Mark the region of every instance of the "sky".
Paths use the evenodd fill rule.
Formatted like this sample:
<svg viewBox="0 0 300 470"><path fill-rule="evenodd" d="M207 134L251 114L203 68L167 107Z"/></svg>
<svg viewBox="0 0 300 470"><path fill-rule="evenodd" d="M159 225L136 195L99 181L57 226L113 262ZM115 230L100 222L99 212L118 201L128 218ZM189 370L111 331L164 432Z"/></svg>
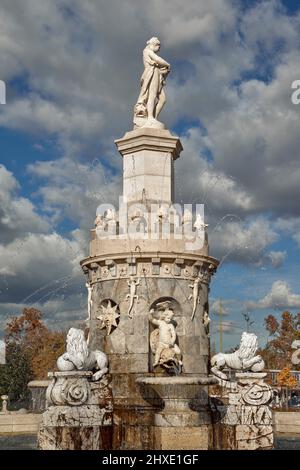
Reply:
<svg viewBox="0 0 300 470"><path fill-rule="evenodd" d="M242 314L248 312L253 322L252 328L262 345L268 340L263 321L267 314L279 315L284 309L296 314L300 309L300 287L298 282L300 251L300 172L299 159L300 137L299 126L300 106L292 103L292 83L300 78L300 2L295 0L211 0L207 3L196 0L111 0L2 0L0 7L0 79L7 84L6 104L0 107L0 338L9 316L20 314L23 307L33 306L42 310L49 327L66 329L86 317L87 293L79 261L88 254L89 231L93 226L97 206L103 202L116 203L122 187L122 162L113 141L132 128L132 110L139 92L139 81L142 70L142 50L149 37L158 36L161 41L161 55L173 66L166 85L167 102L160 118L172 132L180 137L184 150L175 167L176 202L204 203L211 254L222 262L212 281L210 295L211 341L219 348L220 298L223 312L222 324L224 349L236 346L246 325Z"/></svg>

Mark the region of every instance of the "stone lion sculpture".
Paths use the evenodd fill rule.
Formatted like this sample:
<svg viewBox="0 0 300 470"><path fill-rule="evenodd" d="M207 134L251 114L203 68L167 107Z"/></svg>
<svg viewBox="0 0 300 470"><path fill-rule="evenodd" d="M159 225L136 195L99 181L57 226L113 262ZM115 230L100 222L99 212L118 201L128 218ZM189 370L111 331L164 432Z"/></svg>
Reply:
<svg viewBox="0 0 300 470"><path fill-rule="evenodd" d="M222 371L225 367L236 370L241 371L261 372L264 368L265 365L263 360L256 352L258 348L258 342L256 334L244 332L242 335L239 349L232 353L219 353L212 357L211 362L212 367L211 372L220 379L227 380L230 378Z"/></svg>
<svg viewBox="0 0 300 470"><path fill-rule="evenodd" d="M84 336L84 331L74 328L70 328L66 340L66 352L57 359L57 366L59 371L68 371L79 370L88 371L97 370L92 377L93 382L101 379L103 375L108 372L108 359L105 353L99 350L89 351L87 343Z"/></svg>

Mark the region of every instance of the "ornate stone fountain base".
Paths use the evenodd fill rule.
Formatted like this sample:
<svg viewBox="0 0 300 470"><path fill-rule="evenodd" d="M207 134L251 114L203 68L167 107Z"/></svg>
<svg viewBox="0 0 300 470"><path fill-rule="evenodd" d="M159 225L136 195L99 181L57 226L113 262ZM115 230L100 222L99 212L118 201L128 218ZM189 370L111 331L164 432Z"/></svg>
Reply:
<svg viewBox="0 0 300 470"><path fill-rule="evenodd" d="M88 450L111 449L112 443L112 394L108 376L104 376L99 382L91 382L92 372L73 371L75 372L56 372L47 374L52 380L47 390L47 408L43 416L43 422L38 437L39 448L45 450Z"/></svg>
<svg viewBox="0 0 300 470"><path fill-rule="evenodd" d="M164 403L164 407L162 410L155 412L152 429L153 435L153 444L155 450L185 450L194 449L205 450L213 447L213 431L211 413L209 408L208 389L208 385L214 384L218 381L212 377L189 376L167 377L159 377L140 377L136 381L140 386L153 391L157 393Z"/></svg>

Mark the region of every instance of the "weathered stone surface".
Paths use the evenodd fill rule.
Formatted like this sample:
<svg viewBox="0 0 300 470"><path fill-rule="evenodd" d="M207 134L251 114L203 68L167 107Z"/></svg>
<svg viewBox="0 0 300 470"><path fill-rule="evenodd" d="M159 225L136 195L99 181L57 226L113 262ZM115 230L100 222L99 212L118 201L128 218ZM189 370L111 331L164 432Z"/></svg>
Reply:
<svg viewBox="0 0 300 470"><path fill-rule="evenodd" d="M273 447L274 441L273 433L273 429L271 425L236 425L236 436L237 450L247 450L270 449Z"/></svg>
<svg viewBox="0 0 300 470"><path fill-rule="evenodd" d="M116 448L124 450L153 450L153 439L152 430L151 426L144 426L140 424L136 426L128 425L123 425L121 428L121 440L119 444Z"/></svg>
<svg viewBox="0 0 300 470"><path fill-rule="evenodd" d="M188 373L203 373L204 369L206 372L208 368L208 357L206 356L200 356L199 355L198 360L199 361L195 362L195 357L189 354L185 354L184 356L183 354L183 372Z"/></svg>
<svg viewBox="0 0 300 470"><path fill-rule="evenodd" d="M274 414L274 419L275 433L287 433L291 435L295 435L300 434L300 413L296 411L294 412L288 411L290 412L281 412L283 411L277 412L277 410Z"/></svg>
<svg viewBox="0 0 300 470"><path fill-rule="evenodd" d="M216 421L213 425L213 438L212 445L210 449L215 450L235 450L237 446L236 445L236 431L234 426L224 424Z"/></svg>
<svg viewBox="0 0 300 470"><path fill-rule="evenodd" d="M40 430L38 442L39 448L43 450L95 450L104 449L108 450L112 448L112 430L111 426L105 427L94 426L84 427L44 427Z"/></svg>
<svg viewBox="0 0 300 470"><path fill-rule="evenodd" d="M174 401L174 413L170 412L164 413L164 411L155 414L155 421L154 419L155 426L162 427L181 427L181 428L202 426L205 424L211 424L211 417L209 412L193 412L191 411L187 412L177 411L176 408L177 403Z"/></svg>
<svg viewBox="0 0 300 470"><path fill-rule="evenodd" d="M268 449L273 448L273 414L270 405L272 397L272 391L270 386L264 382L266 374L262 373L248 373L236 373L237 381L231 384L230 391L227 395L228 403L222 405L215 403L218 412L218 416L215 415L215 431L216 437L224 432L227 437L224 442L218 441L218 445L222 445L222 448L234 448L238 450L245 450ZM232 433L227 433L230 426L234 432L234 438L232 438Z"/></svg>
<svg viewBox="0 0 300 470"><path fill-rule="evenodd" d="M107 354L125 354L126 350L126 336L124 332L121 328L116 328L106 339L106 350Z"/></svg>
<svg viewBox="0 0 300 470"><path fill-rule="evenodd" d="M134 353L139 354L139 353L143 354L147 354L149 348L148 344L149 340L147 336L142 335L142 330L139 335L131 335L127 336L126 341L126 351L130 354Z"/></svg>
<svg viewBox="0 0 300 470"><path fill-rule="evenodd" d="M148 354L127 354L123 355L111 355L109 359L110 363L110 373L124 373L125 371L128 373L140 373L142 372L147 373L149 368L148 363Z"/></svg>
<svg viewBox="0 0 300 470"><path fill-rule="evenodd" d="M195 323L191 321L190 317L182 316L178 319L178 324L176 329L177 331L178 336L181 336L185 338L191 338L195 337Z"/></svg>
<svg viewBox="0 0 300 470"><path fill-rule="evenodd" d="M43 422L38 437L39 448L46 450L56 449L71 450L94 450L104 448L111 448L112 420L112 413L113 409L112 398L112 393L109 376L104 377L98 382L91 382L92 372L81 372L77 371L69 374L60 372L53 374L53 381L49 386L47 391L48 403L47 409L43 414Z"/></svg>
<svg viewBox="0 0 300 470"><path fill-rule="evenodd" d="M37 433L39 427L42 420L42 414L24 413L25 414L14 412L8 412L6 413L0 413L0 433L18 433L16 432L25 433Z"/></svg>
<svg viewBox="0 0 300 470"><path fill-rule="evenodd" d="M195 336L190 337L186 337L185 335L181 337L180 336L179 342L183 355L188 354L194 357L200 357L200 343L199 338Z"/></svg>
<svg viewBox="0 0 300 470"><path fill-rule="evenodd" d="M133 320L133 324L134 332L133 330L134 335L141 335L148 336L149 332L149 320L148 316L145 315L145 308L144 306L143 314L135 315L134 314Z"/></svg>
<svg viewBox="0 0 300 470"><path fill-rule="evenodd" d="M128 317L127 312L128 307L128 303L124 302L122 302L121 304L120 302L120 307L121 315L118 327L126 336L131 335L135 332L133 329L134 325L133 320Z"/></svg>
<svg viewBox="0 0 300 470"><path fill-rule="evenodd" d="M112 417L111 410L102 409L96 405L83 405L78 407L60 406L55 406L49 407L43 415L43 425L47 427L85 427L111 425L112 421Z"/></svg>
<svg viewBox="0 0 300 470"><path fill-rule="evenodd" d="M272 425L272 411L270 407L265 405L257 406L239 405L241 406L229 405L226 409L226 413L222 421L225 423L232 425L241 424L259 424Z"/></svg>
<svg viewBox="0 0 300 470"><path fill-rule="evenodd" d="M203 425L200 427L186 427L182 428L170 427L153 427L154 437L154 450L206 450L210 448L213 438L212 427L207 425Z"/></svg>

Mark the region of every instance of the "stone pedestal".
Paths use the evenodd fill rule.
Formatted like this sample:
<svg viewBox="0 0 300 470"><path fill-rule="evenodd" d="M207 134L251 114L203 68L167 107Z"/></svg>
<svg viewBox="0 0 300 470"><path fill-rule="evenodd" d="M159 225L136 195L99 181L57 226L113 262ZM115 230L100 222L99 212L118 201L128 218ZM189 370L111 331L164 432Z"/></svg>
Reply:
<svg viewBox="0 0 300 470"><path fill-rule="evenodd" d="M111 449L112 445L112 396L111 387L109 383L110 377L105 376L98 382L91 382L92 372L73 371L75 372L56 372L47 374L52 380L47 389L47 409L43 416L43 422L38 437L39 448L45 450L88 450Z"/></svg>
<svg viewBox="0 0 300 470"><path fill-rule="evenodd" d="M148 202L157 203L158 202L170 204L173 199L173 161L178 158L182 147L179 139L171 134L168 130L164 130L149 128L140 128L126 133L124 137L115 141L117 147L123 158L123 193L124 199L127 203L138 202L144 203L146 198Z"/></svg>
<svg viewBox="0 0 300 470"><path fill-rule="evenodd" d="M51 381L47 380L35 380L28 383L28 387L31 393L30 411L36 413L43 413L46 409L46 391Z"/></svg>
<svg viewBox="0 0 300 470"><path fill-rule="evenodd" d="M236 382L230 384L230 390L228 394L228 404L218 405L219 421L214 424L216 433L221 437L216 444L217 448L225 449L246 450L263 450L272 449L274 441L273 428L273 422L271 405L272 397L272 388L263 381L267 373L247 373L236 373Z"/></svg>
<svg viewBox="0 0 300 470"><path fill-rule="evenodd" d="M153 449L158 450L190 450L194 449L205 450L212 448L213 438L213 430L208 398L208 385L216 383L216 379L212 377L188 376L180 376L176 377L143 377L135 380L140 384L155 391L162 398L164 405L164 409L154 412L154 420L152 428L153 438Z"/></svg>

